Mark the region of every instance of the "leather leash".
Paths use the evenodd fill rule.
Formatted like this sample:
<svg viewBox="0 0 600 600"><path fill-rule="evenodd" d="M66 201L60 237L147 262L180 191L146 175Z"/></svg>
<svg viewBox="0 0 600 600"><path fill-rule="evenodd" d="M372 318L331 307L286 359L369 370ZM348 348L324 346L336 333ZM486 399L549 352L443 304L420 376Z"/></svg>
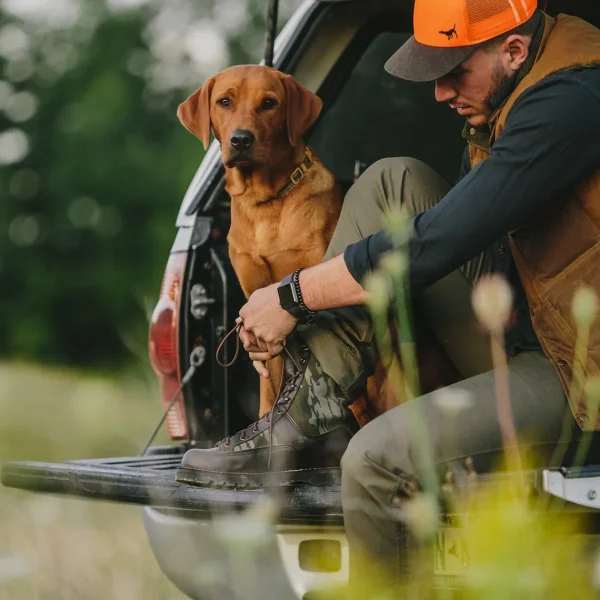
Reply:
<svg viewBox="0 0 600 600"><path fill-rule="evenodd" d="M226 368L231 367L236 361L239 355L240 345L240 338L238 334L236 337L236 346L234 356L228 363L224 363L219 356L224 345L228 338L235 333L238 333L244 323L238 323L226 334L220 343L216 351L216 361L219 366ZM291 354L284 345L283 350L291 360L297 370L301 370Z"/></svg>
<svg viewBox="0 0 600 600"><path fill-rule="evenodd" d="M225 343L230 336L235 333L239 333L240 328L241 330L242 323L238 323L235 327L230 330L224 337L220 343L216 351L216 361L218 365L222 367L227 368L231 367L236 361L239 355L240 343L240 339L239 335L236 335L236 347L235 352L233 357L229 363L225 363L219 359L219 355Z"/></svg>

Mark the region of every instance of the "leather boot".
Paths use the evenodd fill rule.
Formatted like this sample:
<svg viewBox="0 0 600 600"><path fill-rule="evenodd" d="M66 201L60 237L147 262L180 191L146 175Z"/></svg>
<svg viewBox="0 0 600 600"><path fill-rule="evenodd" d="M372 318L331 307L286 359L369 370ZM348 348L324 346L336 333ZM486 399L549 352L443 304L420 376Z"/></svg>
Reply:
<svg viewBox="0 0 600 600"><path fill-rule="evenodd" d="M351 438L360 428L348 406L349 402L333 379L323 372L321 366L298 335L294 334L288 338L284 358L284 369L281 388L272 410L265 414L260 420L241 431L220 441L212 449L191 449L184 456L176 475L178 482L207 487L253 489L271 485L302 483L321 485L339 483L341 458Z"/></svg>

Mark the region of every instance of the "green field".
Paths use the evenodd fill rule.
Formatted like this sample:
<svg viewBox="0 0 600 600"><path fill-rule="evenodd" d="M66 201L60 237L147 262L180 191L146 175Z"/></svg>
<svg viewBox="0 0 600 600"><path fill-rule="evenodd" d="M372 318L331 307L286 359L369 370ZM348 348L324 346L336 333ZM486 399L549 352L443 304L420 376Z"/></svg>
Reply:
<svg viewBox="0 0 600 600"><path fill-rule="evenodd" d="M0 487L0 600L94 600L98 599L149 600L181 600L185 598L161 573L154 559L143 529L139 508L33 494ZM157 383L152 374L116 379L94 377L24 365L2 364L0 368L0 462L11 460L59 461L67 459L138 454L160 416ZM161 441L167 441L163 431Z"/></svg>

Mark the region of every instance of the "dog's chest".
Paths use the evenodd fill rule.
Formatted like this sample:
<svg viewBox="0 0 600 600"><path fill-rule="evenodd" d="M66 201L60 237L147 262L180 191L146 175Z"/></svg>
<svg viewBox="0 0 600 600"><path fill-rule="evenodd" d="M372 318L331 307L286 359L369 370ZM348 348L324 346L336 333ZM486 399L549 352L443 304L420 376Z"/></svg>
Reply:
<svg viewBox="0 0 600 600"><path fill-rule="evenodd" d="M230 247L233 251L251 256L258 261L272 262L283 254L299 252L306 253L316 242L319 246L323 233L323 219L316 219L307 210L287 210L276 207L262 207L256 211L246 211L237 209L232 203L232 217L228 240Z"/></svg>
<svg viewBox="0 0 600 600"><path fill-rule="evenodd" d="M304 249L310 243L314 233L306 228L307 223L302 223L302 220L288 223L280 219L260 219L256 220L232 218L231 226L228 237L228 243L238 251L260 258L265 259L270 256L277 255L284 251L290 251Z"/></svg>

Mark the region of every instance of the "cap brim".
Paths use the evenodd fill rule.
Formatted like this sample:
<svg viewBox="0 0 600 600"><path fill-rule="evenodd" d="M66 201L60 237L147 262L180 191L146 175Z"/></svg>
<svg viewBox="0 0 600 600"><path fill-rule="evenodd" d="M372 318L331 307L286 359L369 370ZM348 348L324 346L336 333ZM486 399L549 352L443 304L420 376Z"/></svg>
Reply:
<svg viewBox="0 0 600 600"><path fill-rule="evenodd" d="M413 35L385 64L385 70L392 75L404 79L417 82L433 81L449 73L465 60L477 49L478 45L446 48L429 46L419 43Z"/></svg>

